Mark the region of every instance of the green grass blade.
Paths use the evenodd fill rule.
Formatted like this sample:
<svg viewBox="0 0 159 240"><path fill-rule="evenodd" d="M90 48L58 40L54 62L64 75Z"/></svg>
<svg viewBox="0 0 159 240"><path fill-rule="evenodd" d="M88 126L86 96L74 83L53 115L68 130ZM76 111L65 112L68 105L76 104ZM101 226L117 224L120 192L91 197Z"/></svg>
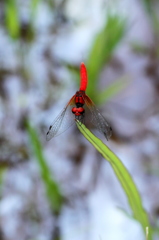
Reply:
<svg viewBox="0 0 159 240"><path fill-rule="evenodd" d="M143 3L147 12L148 13L151 20L152 26L152 27L157 35L159 34L159 27L158 29L159 23L158 12L156 11L158 8L157 1L155 2L156 1L146 0L142 0Z"/></svg>
<svg viewBox="0 0 159 240"><path fill-rule="evenodd" d="M31 3L31 9L34 13L35 12L41 0L32 0Z"/></svg>
<svg viewBox="0 0 159 240"><path fill-rule="evenodd" d="M3 179L4 177L3 176L7 169L7 167L3 166L1 166L0 169L0 200L2 197L2 193L3 183Z"/></svg>
<svg viewBox="0 0 159 240"><path fill-rule="evenodd" d="M144 4L145 8L150 15L152 14L152 8L153 2L149 0L142 0L143 4Z"/></svg>
<svg viewBox="0 0 159 240"><path fill-rule="evenodd" d="M134 182L133 181L131 176L121 161L100 139L95 136L82 124L77 121L77 125L79 129L81 132L85 137L102 155L111 165L118 179L119 180L126 195L130 206L132 211L133 217L140 223L142 227L145 233L145 229L148 225L149 229L150 229L150 225L148 217L142 205L142 203L140 195ZM152 239L151 232L150 230L149 234L149 240Z"/></svg>
<svg viewBox="0 0 159 240"><path fill-rule="evenodd" d="M106 101L107 101L121 91L127 86L128 86L129 82L126 76L124 77L123 77L119 79L115 82L113 83L105 89L103 91L102 90L98 96L97 103L97 104L101 104L105 102Z"/></svg>
<svg viewBox="0 0 159 240"><path fill-rule="evenodd" d="M31 8L31 22L33 23L36 18L36 15L38 7L40 4L41 0L32 0L31 3L30 10Z"/></svg>
<svg viewBox="0 0 159 240"><path fill-rule="evenodd" d="M30 141L30 145L31 144L36 158L40 169L42 179L44 183L48 200L50 204L52 211L56 214L60 213L62 207L63 201L62 193L61 192L58 183L53 179L53 175L46 163L46 161L44 157L43 152L42 146L40 142L36 132L34 129L28 122L27 124L27 128Z"/></svg>
<svg viewBox="0 0 159 240"><path fill-rule="evenodd" d="M6 26L10 36L14 39L17 39L19 37L20 31L20 24L19 20L18 7L15 0L6 0L5 7L5 16Z"/></svg>
<svg viewBox="0 0 159 240"><path fill-rule="evenodd" d="M117 45L120 41L124 35L126 27L126 21L122 19L118 16L114 16L108 15L104 28L102 30L97 36L94 42L91 50L89 55L87 67L88 71L88 75L91 82L88 87L87 90L88 95L95 101L95 96L91 94L94 93L97 86L97 83L99 79L99 76L103 67L110 58L114 51Z"/></svg>

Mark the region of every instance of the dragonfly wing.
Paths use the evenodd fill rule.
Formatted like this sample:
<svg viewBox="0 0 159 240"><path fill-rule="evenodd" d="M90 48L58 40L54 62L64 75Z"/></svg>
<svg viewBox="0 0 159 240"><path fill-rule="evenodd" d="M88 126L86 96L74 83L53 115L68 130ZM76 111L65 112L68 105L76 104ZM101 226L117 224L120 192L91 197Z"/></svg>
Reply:
<svg viewBox="0 0 159 240"><path fill-rule="evenodd" d="M55 119L51 125L50 126L48 131L46 135L46 140L48 141L52 138L59 135L65 131L75 122L74 117L72 113L72 106L70 106L74 104L74 102L75 96L73 96L67 105L62 111Z"/></svg>
<svg viewBox="0 0 159 240"><path fill-rule="evenodd" d="M86 95L85 94L84 100L87 106L91 113L92 117L91 122L92 120L93 125L102 133L103 133L107 140L111 137L112 133L112 130L110 126L106 120L100 112L96 107L92 100Z"/></svg>

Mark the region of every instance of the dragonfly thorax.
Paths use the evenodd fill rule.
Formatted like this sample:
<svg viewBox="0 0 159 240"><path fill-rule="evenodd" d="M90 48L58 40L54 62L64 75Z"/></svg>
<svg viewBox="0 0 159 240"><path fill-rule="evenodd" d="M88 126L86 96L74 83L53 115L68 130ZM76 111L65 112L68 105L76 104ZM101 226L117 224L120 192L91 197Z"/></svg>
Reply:
<svg viewBox="0 0 159 240"><path fill-rule="evenodd" d="M84 93L86 92L82 91L78 91L76 92L75 103L77 107L81 107L85 104L84 97Z"/></svg>

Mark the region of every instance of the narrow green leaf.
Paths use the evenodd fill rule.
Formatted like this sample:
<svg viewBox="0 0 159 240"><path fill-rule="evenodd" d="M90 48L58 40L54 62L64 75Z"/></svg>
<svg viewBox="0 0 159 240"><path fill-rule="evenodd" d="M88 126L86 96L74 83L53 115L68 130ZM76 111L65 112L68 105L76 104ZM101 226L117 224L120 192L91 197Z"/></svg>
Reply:
<svg viewBox="0 0 159 240"><path fill-rule="evenodd" d="M28 121L27 126L27 128L31 145L32 145L33 150L39 166L41 174L41 176L45 186L46 192L51 208L54 213L58 214L61 210L63 202L63 197L60 189L58 184L53 178L53 173L52 173L47 165L46 161L43 154L42 146L40 142L36 132L31 126Z"/></svg>
<svg viewBox="0 0 159 240"><path fill-rule="evenodd" d="M88 68L89 78L91 82L88 87L87 92L94 101L96 101L95 98L96 98L95 94L93 95L95 92L101 71L102 70L104 65L105 65L112 55L117 45L120 41L124 35L126 27L126 21L122 19L118 16L114 16L108 15L104 28L101 31L97 36L94 42L91 50L89 55L87 67Z"/></svg>
<svg viewBox="0 0 159 240"><path fill-rule="evenodd" d="M0 169L0 200L2 196L3 179L3 176L6 171L6 167L1 166Z"/></svg>
<svg viewBox="0 0 159 240"><path fill-rule="evenodd" d="M159 25L158 11L157 10L158 8L157 1L147 0L142 0L143 3L147 12L149 15L151 21L152 27L156 34L158 35L159 31L158 25Z"/></svg>
<svg viewBox="0 0 159 240"><path fill-rule="evenodd" d="M148 47L143 45L143 44L136 42L132 42L131 45L132 50L136 53L138 54L142 54L146 55L149 54L149 48Z"/></svg>
<svg viewBox="0 0 159 240"><path fill-rule="evenodd" d="M152 0L143 0L143 3L147 11L151 16L152 13L152 3L153 5Z"/></svg>
<svg viewBox="0 0 159 240"><path fill-rule="evenodd" d="M38 8L39 2L42 0L32 0L31 3L31 8L33 11L36 10L37 6Z"/></svg>
<svg viewBox="0 0 159 240"><path fill-rule="evenodd" d="M148 240L149 234L149 227L146 227L146 240Z"/></svg>
<svg viewBox="0 0 159 240"><path fill-rule="evenodd" d="M129 81L128 81L127 77L123 77L117 80L117 81L113 83L105 89L103 91L102 90L98 96L97 103L97 104L101 104L108 100L121 91L127 86L128 86Z"/></svg>
<svg viewBox="0 0 159 240"><path fill-rule="evenodd" d="M14 39L17 39L19 37L20 31L20 25L18 11L18 7L15 0L6 0L5 5L5 16L6 26L10 36Z"/></svg>
<svg viewBox="0 0 159 240"><path fill-rule="evenodd" d="M36 12L41 0L32 0L31 3L31 17L32 23L35 18Z"/></svg>
<svg viewBox="0 0 159 240"><path fill-rule="evenodd" d="M77 125L79 129L81 132L85 137L102 155L111 165L116 175L116 176L120 182L125 193L132 211L133 217L140 223L142 227L144 232L145 232L145 228L148 226L150 230L150 225L149 221L148 216L142 205L142 203L140 195L134 182L131 176L128 171L118 157L103 143L100 139L95 136L82 124L78 121L77 120ZM149 240L152 239L151 230L149 233Z"/></svg>

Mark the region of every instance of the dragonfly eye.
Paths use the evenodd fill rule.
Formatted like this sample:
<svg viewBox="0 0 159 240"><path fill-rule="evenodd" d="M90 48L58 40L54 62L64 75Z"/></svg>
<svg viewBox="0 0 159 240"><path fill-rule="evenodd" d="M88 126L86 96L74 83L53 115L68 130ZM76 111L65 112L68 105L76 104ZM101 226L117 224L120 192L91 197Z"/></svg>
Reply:
<svg viewBox="0 0 159 240"><path fill-rule="evenodd" d="M78 109L74 107L73 109L72 107L72 113L75 114L77 110Z"/></svg>
<svg viewBox="0 0 159 240"><path fill-rule="evenodd" d="M77 107L78 112L82 114L82 113L86 112L85 111L83 107L79 107L78 109Z"/></svg>

